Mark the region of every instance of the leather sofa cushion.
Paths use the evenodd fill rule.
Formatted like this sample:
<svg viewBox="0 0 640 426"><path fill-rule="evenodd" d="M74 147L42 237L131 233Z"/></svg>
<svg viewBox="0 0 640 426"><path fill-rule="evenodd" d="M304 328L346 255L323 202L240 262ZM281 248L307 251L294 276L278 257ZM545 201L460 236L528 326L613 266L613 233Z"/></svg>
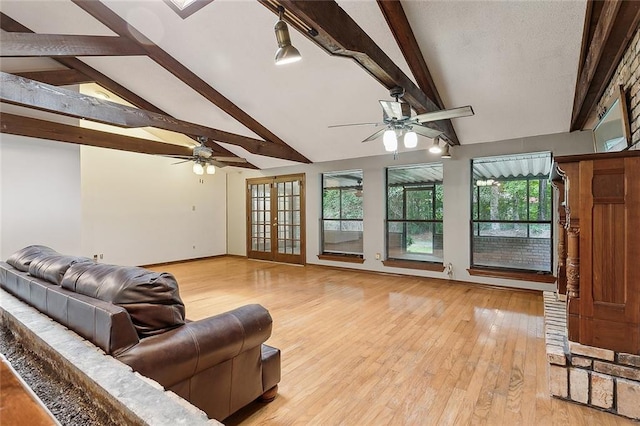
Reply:
<svg viewBox="0 0 640 426"><path fill-rule="evenodd" d="M43 279L54 284L60 285L63 277L68 268L76 263L89 262L94 263L91 259L84 257L71 256L58 254L43 254L33 259L30 263L28 272L31 276Z"/></svg>
<svg viewBox="0 0 640 426"><path fill-rule="evenodd" d="M31 261L37 257L44 255L54 255L59 253L48 247L41 245L30 245L14 253L8 258L6 263L23 272L28 272Z"/></svg>
<svg viewBox="0 0 640 426"><path fill-rule="evenodd" d="M185 312L184 305L180 297L177 283L173 275L166 273L159 273L136 267L127 267L92 263L76 263L69 268L64 276L61 284L63 288L121 306L127 310L138 333L141 338L162 333L185 323Z"/></svg>

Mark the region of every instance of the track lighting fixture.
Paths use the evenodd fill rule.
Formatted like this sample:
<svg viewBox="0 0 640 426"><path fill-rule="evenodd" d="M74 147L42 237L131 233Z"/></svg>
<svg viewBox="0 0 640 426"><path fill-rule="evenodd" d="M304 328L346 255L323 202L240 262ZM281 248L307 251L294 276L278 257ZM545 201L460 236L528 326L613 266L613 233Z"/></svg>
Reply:
<svg viewBox="0 0 640 426"><path fill-rule="evenodd" d="M284 15L284 9L282 6L278 6L279 18L274 28L278 45L278 49L275 56L275 61L276 65L282 65L296 62L302 59L301 55L297 49L291 45L290 37L287 25L283 19Z"/></svg>
<svg viewBox="0 0 640 426"><path fill-rule="evenodd" d="M447 142L444 147L444 149L442 153L441 158L448 159L452 158L451 154L450 153L450 146Z"/></svg>
<svg viewBox="0 0 640 426"><path fill-rule="evenodd" d="M442 151L442 149L439 144L440 140L440 138L439 137L435 137L433 140L433 145L429 148L429 152L436 154L441 153Z"/></svg>

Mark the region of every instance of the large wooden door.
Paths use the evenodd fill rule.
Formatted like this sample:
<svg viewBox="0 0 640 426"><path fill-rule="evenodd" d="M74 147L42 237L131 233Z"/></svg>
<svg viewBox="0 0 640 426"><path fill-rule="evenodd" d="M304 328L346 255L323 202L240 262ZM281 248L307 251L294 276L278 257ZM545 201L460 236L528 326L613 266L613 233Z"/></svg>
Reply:
<svg viewBox="0 0 640 426"><path fill-rule="evenodd" d="M614 158L580 162L580 218L580 342L588 345L611 349L616 351L640 354L640 270L637 263L640 258L640 240L637 233L640 228L640 156L621 158Z"/></svg>
<svg viewBox="0 0 640 426"><path fill-rule="evenodd" d="M247 180L247 257L249 258L300 264L305 264L305 252L304 175L300 174Z"/></svg>

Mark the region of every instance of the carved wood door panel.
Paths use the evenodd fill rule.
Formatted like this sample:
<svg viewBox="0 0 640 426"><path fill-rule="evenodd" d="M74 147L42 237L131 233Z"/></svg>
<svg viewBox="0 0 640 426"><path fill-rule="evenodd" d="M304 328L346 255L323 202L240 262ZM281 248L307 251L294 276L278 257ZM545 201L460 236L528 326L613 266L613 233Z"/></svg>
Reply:
<svg viewBox="0 0 640 426"><path fill-rule="evenodd" d="M580 341L585 344L633 353L640 352L640 203L640 158L633 157L580 162Z"/></svg>

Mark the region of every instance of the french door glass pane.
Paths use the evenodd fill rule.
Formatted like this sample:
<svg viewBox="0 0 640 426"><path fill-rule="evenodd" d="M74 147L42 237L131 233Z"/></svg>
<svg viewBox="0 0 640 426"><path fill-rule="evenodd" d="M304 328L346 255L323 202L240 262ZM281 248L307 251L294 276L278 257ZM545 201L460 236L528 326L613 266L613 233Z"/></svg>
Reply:
<svg viewBox="0 0 640 426"><path fill-rule="evenodd" d="M250 190L252 200L251 201L252 210L251 217L251 249L254 251L270 251L270 192L270 188L268 184L253 184Z"/></svg>
<svg viewBox="0 0 640 426"><path fill-rule="evenodd" d="M285 254L300 254L300 186L298 181L293 181L289 182L280 182L276 184L277 190L278 224L277 228L278 240L278 253Z"/></svg>

